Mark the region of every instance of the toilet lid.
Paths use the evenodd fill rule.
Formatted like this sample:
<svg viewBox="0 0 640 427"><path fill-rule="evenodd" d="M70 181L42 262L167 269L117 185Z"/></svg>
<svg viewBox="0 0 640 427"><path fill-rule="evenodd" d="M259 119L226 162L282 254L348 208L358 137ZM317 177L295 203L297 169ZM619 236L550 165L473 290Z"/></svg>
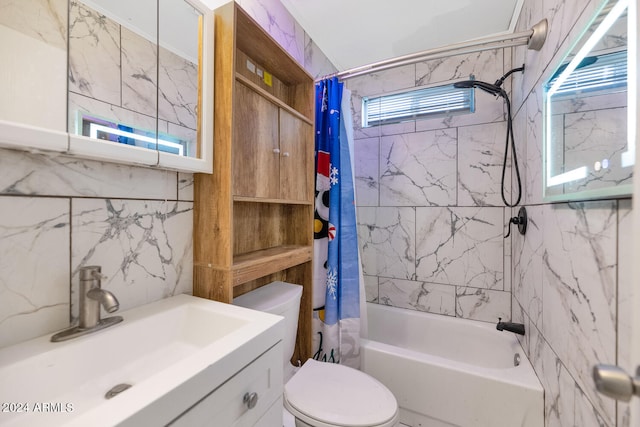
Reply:
<svg viewBox="0 0 640 427"><path fill-rule="evenodd" d="M336 364L319 362L309 359L285 385L284 397L290 407L308 417L318 421L323 425L358 427L383 425L397 416L398 405L394 396L385 386L375 379L355 369Z"/></svg>

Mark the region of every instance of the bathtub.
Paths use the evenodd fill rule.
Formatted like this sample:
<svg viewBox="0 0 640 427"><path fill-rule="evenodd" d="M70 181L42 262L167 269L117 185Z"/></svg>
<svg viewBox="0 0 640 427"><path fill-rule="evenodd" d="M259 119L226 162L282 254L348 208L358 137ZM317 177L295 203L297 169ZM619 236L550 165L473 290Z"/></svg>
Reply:
<svg viewBox="0 0 640 427"><path fill-rule="evenodd" d="M544 404L543 389L514 333L497 331L492 324L367 303L369 338L361 341L361 369L387 386L395 395L399 403L401 423L415 427L544 427Z"/></svg>

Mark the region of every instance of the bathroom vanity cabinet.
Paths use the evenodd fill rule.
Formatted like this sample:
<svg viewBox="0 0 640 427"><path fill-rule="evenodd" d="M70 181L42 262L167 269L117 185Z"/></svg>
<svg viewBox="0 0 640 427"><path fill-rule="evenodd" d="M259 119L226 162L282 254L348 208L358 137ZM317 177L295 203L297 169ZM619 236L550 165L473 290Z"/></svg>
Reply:
<svg viewBox="0 0 640 427"><path fill-rule="evenodd" d="M215 117L213 175L196 174L194 196L194 295L228 303L235 297L276 280L303 285L296 351L292 360L305 361L311 354L311 304L314 186L314 79L252 19L234 1L215 10L215 72L214 105Z"/></svg>
<svg viewBox="0 0 640 427"><path fill-rule="evenodd" d="M282 371L282 342L274 347L232 376L225 383L205 397L169 425L177 427L209 426L213 425L226 426L234 426L238 425L258 427L262 426L267 427L276 426L282 424L282 394L283 390Z"/></svg>

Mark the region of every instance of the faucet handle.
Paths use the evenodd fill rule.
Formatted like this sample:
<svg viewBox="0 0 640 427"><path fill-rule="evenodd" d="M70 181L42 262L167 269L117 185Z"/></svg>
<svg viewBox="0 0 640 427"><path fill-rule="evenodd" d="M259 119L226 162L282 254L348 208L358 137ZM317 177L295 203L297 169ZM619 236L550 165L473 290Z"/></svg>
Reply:
<svg viewBox="0 0 640 427"><path fill-rule="evenodd" d="M109 277L100 272L100 271L93 270L91 273L91 275L94 279L99 280L105 280Z"/></svg>
<svg viewBox="0 0 640 427"><path fill-rule="evenodd" d="M80 281L100 280L104 280L108 277L101 273L101 266L92 265L94 266L85 266L80 268Z"/></svg>

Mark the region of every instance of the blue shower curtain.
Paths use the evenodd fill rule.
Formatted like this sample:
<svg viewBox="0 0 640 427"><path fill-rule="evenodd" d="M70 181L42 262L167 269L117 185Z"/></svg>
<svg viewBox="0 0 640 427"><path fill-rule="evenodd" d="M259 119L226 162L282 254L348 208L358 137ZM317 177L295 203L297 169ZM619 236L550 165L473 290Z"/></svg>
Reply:
<svg viewBox="0 0 640 427"><path fill-rule="evenodd" d="M350 112L348 93L336 77L316 83L316 118L315 122L316 184L313 303L314 307L314 359L359 367L360 304L360 283L354 187L347 128L353 126L343 119L351 114L342 114L344 107Z"/></svg>

